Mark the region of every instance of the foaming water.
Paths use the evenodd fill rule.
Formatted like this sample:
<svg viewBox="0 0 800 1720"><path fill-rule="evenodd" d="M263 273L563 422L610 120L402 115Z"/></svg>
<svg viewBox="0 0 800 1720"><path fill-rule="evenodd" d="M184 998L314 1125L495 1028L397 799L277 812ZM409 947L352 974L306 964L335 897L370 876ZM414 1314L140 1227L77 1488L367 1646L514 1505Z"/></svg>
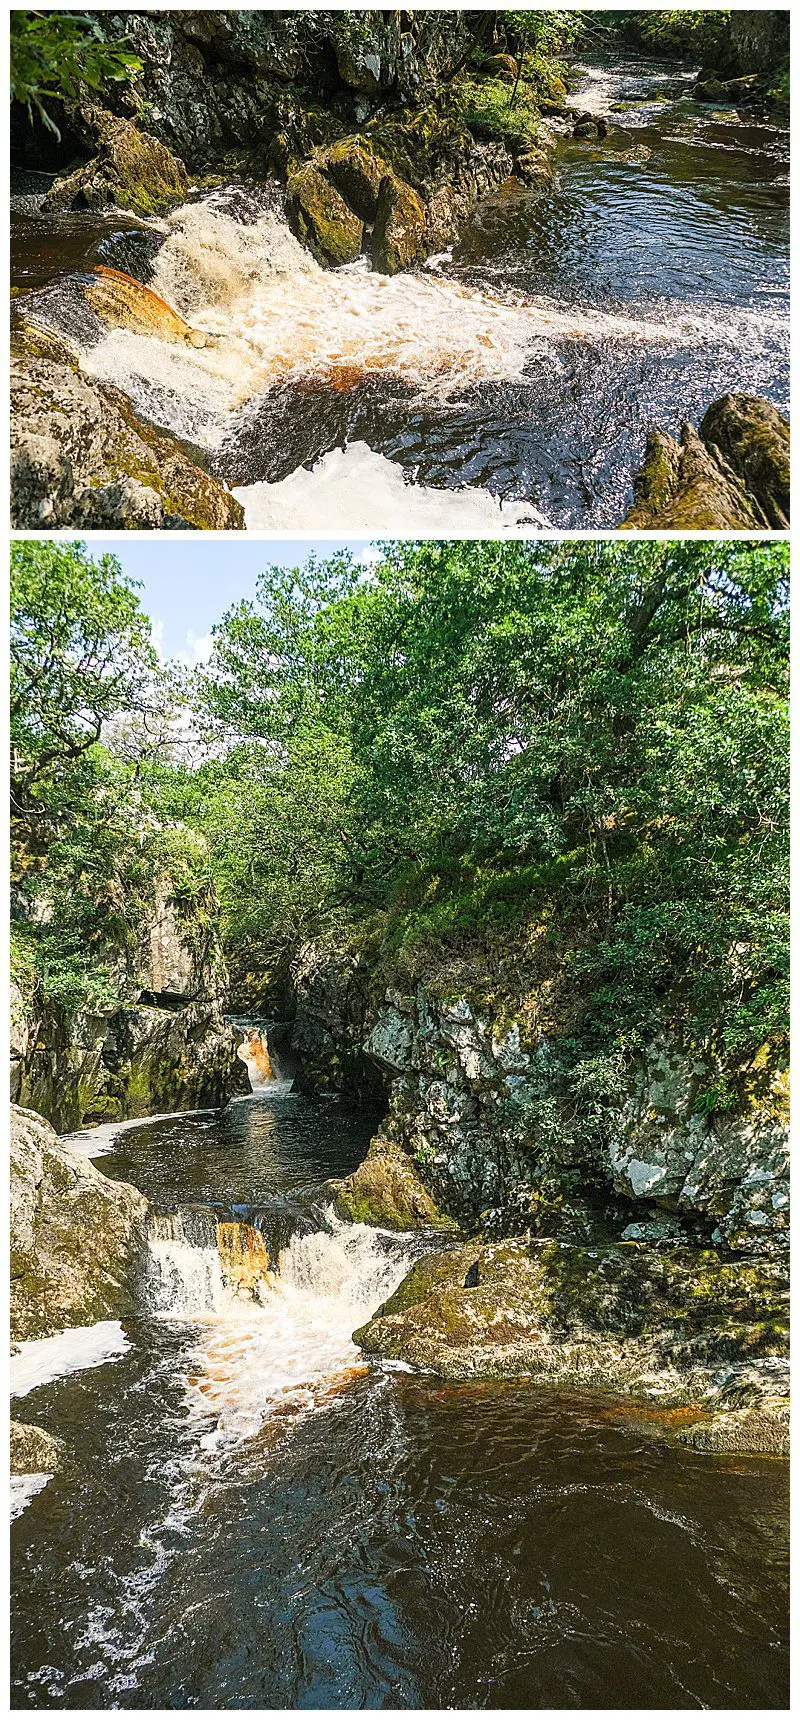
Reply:
<svg viewBox="0 0 800 1720"><path fill-rule="evenodd" d="M278 1255L273 1271L265 1249L247 1274L232 1270L229 1231L251 1231L246 1243L252 1258L255 1232L248 1226L219 1225L212 1240L200 1214L179 1213L156 1219L150 1241L150 1300L157 1317L202 1327L191 1348L186 1379L188 1413L202 1427L202 1447L207 1450L254 1436L270 1419L313 1409L365 1368L351 1334L390 1295L408 1271L413 1254L403 1241L364 1225L344 1223L330 1206L323 1214L325 1228L294 1235Z"/></svg>
<svg viewBox="0 0 800 1720"><path fill-rule="evenodd" d="M554 184L544 195L507 185L479 203L456 242L416 273L382 278L364 260L339 270L322 269L287 229L277 188L227 187L138 230L100 214L66 219L34 214L27 195L14 218L23 242L15 279L47 286L26 302L26 313L68 333L86 369L126 390L140 413L202 451L204 461L243 499L248 523L256 529L296 529L298 519L315 529L470 533L614 527L631 505L633 477L653 424L677 434L728 390L765 395L784 411L788 400L788 133L741 111L708 109L691 98L694 70L645 60L600 58L573 68L573 101L610 119L609 137L597 145L563 138L556 147ZM211 343L197 350L88 320L84 293L64 275L99 263L138 275ZM59 241L64 249L60 278L52 282Z"/></svg>
<svg viewBox="0 0 800 1720"><path fill-rule="evenodd" d="M214 1119L176 1116L125 1131L102 1167L135 1182L159 1205L151 1238L153 1306L126 1324L127 1349L112 1361L41 1384L26 1404L24 1417L65 1440L67 1460L13 1525L12 1698L14 1709L425 1709L780 1708L786 1703L786 1465L772 1460L708 1456L662 1443L657 1414L595 1400L541 1395L524 1382L449 1385L438 1378L365 1367L350 1334L391 1290L407 1264L411 1241L336 1220L322 1197L329 1177L347 1173L362 1156L371 1123L338 1105L272 1095L235 1104ZM287 1210L289 1228L274 1224L269 1201Z"/></svg>
<svg viewBox="0 0 800 1720"><path fill-rule="evenodd" d="M313 527L322 522L339 531L371 530L379 519L382 534L436 536L529 534L532 527L550 528L551 523L529 503L504 500L481 488L466 486L448 489L415 483L398 463L372 451L365 442L354 442L344 449L332 450L310 468L301 467L284 480L273 483L263 482L237 488L232 492L243 505L248 529L289 531L301 519Z"/></svg>

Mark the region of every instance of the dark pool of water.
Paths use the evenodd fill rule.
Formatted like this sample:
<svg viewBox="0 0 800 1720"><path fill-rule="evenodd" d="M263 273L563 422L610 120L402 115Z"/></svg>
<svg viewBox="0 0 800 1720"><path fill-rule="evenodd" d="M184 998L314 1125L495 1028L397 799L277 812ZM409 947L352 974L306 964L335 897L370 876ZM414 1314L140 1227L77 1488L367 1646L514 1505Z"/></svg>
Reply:
<svg viewBox="0 0 800 1720"><path fill-rule="evenodd" d="M574 68L572 100L608 114L613 127L602 145L564 140L559 146L554 187L548 195L494 195L478 207L441 271L459 281L575 309L600 309L669 329L669 339L568 338L530 360L522 382L476 385L434 408L416 403L412 388L372 380L343 393L315 386L272 391L212 458L216 469L232 486L280 478L348 441L364 441L422 482L438 486L480 485L504 497L525 498L557 528L600 528L617 525L632 501L632 478L643 457L647 430L657 424L677 434L685 421L697 422L711 402L730 390L766 395L784 409L788 398L788 133L735 110L695 104L690 96L693 72L638 58ZM14 222L14 281L38 287L58 273L102 261L144 276L154 234L117 215L41 218L22 186Z"/></svg>
<svg viewBox="0 0 800 1720"><path fill-rule="evenodd" d="M311 1414L270 1419L257 1436L223 1452L204 1450L182 1390L193 1335L184 1325L142 1318L126 1324L132 1348L118 1360L33 1391L17 1411L66 1439L69 1461L13 1525L12 1703L16 1708L779 1708L786 1705L787 1479L779 1461L707 1457L667 1444L636 1412L594 1400L543 1396L524 1383L451 1386L432 1378L374 1370L353 1379ZM130 1177L160 1202L201 1198L257 1207L268 1190L292 1197L358 1161L369 1124L303 1099L235 1105L218 1118L174 1118L126 1133L102 1169Z"/></svg>

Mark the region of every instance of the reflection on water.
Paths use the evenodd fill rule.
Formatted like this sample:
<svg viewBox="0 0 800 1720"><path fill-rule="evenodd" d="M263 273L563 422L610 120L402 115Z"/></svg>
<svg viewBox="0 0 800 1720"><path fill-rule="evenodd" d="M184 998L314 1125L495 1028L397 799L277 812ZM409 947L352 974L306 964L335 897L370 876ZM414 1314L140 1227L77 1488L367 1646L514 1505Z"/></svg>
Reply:
<svg viewBox="0 0 800 1720"><path fill-rule="evenodd" d="M218 473L239 490L252 524L285 524L285 511L320 529L342 524L328 464L303 470L345 444L363 444L374 460L392 461L420 490L420 529L436 531L435 490L470 484L481 497L476 520L464 515L464 529L519 529L515 512L493 518L488 493L531 506L537 516L559 527L613 525L624 515L648 427L656 422L675 432L728 389L765 394L783 408L788 394L788 133L727 108L715 110L691 101L691 74L639 59L577 68L573 100L610 116L612 129L602 145L562 141L550 194L497 194L481 203L457 245L431 268L389 280L358 266L323 272L293 239L270 197L254 190L219 193L168 218L166 241L151 263L154 287L187 318L224 336L218 347L191 353L123 332L110 333L83 356L87 366L127 388L142 411L208 450ZM17 216L21 280L39 283L59 249L53 225L26 208ZM141 272L128 224L104 218L93 259ZM54 228L64 239L60 270L92 261L85 231L71 220ZM373 464L369 471L378 509L394 497L391 474ZM437 525L458 532L455 495ZM141 257L151 257L154 233L140 230ZM293 475L291 492L271 488Z"/></svg>
<svg viewBox="0 0 800 1720"><path fill-rule="evenodd" d="M259 1227L261 1205L285 1202L304 1220L281 1246L278 1294L195 1308L181 1300L126 1325L131 1347L120 1359L30 1392L23 1413L67 1441L70 1460L14 1523L13 1702L17 1708L540 1707L782 1707L786 1694L786 1468L779 1461L709 1457L673 1448L658 1437L663 1419L597 1400L541 1396L524 1383L453 1386L405 1372L367 1369L348 1341L359 1304L380 1301L402 1274L409 1241L318 1217L324 1180L349 1170L362 1154L369 1123L331 1106L284 1098L240 1100L219 1117L172 1117L125 1132L102 1168L131 1178L181 1220L158 1221L163 1242L209 1249L220 1207Z"/></svg>

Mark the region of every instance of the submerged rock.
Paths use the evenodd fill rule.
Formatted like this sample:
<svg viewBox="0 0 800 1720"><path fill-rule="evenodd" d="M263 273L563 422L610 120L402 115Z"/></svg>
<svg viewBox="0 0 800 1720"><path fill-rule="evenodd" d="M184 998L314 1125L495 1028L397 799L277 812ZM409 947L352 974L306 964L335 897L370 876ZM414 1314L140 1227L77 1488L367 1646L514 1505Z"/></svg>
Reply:
<svg viewBox="0 0 800 1720"><path fill-rule="evenodd" d="M753 1408L766 1394L751 1363L763 1357L762 1376L769 1383L776 1359L785 1355L788 1300L783 1271L773 1263L725 1261L714 1250L654 1250L637 1244L591 1249L554 1242L518 1242L469 1244L419 1260L391 1298L353 1338L368 1354L400 1360L450 1379L529 1377L542 1386L610 1391L667 1405L705 1405L726 1415L736 1400L737 1383L743 1378Z"/></svg>
<svg viewBox="0 0 800 1720"><path fill-rule="evenodd" d="M12 413L11 492L12 524L20 529L168 529L227 530L244 528L244 510L222 484L196 463L173 436L139 419L124 393L81 372L66 343L26 326L13 336L11 367Z"/></svg>
<svg viewBox="0 0 800 1720"><path fill-rule="evenodd" d="M185 199L189 186L189 178L183 162L161 142L143 132L135 123L98 109L89 109L84 116L84 122L94 142L100 145L99 152L92 160L55 182L45 198L45 207L51 210L79 210L104 208L115 204L141 215L162 213Z"/></svg>
<svg viewBox="0 0 800 1720"><path fill-rule="evenodd" d="M10 1469L12 1474L54 1474L61 1468L65 1451L64 1442L35 1425L20 1422L12 1419L10 1426Z"/></svg>
<svg viewBox="0 0 800 1720"><path fill-rule="evenodd" d="M148 1204L140 1193L128 1184L109 1180L59 1138L45 1118L16 1106L12 1108L10 1229L11 1237L11 1337L16 1340L47 1336L66 1327L89 1324L134 1312L136 1288L143 1270L146 1247Z"/></svg>
<svg viewBox="0 0 800 1720"><path fill-rule="evenodd" d="M440 1212L432 1196L421 1180L411 1160L398 1144L378 1135L372 1143L362 1164L338 1186L334 1204L339 1216L354 1221L401 1231L430 1228L457 1229L455 1222Z"/></svg>
<svg viewBox="0 0 800 1720"><path fill-rule="evenodd" d="M733 393L722 398L708 409L698 431L688 424L682 428L680 444L660 429L649 432L644 463L634 480L634 505L622 523L622 528L669 530L787 529L789 521L789 423L768 400Z"/></svg>
<svg viewBox="0 0 800 1720"><path fill-rule="evenodd" d="M307 243L319 262L338 266L355 260L361 252L363 241L363 220L355 214L336 187L312 161L289 176L285 206L288 221L296 236Z"/></svg>

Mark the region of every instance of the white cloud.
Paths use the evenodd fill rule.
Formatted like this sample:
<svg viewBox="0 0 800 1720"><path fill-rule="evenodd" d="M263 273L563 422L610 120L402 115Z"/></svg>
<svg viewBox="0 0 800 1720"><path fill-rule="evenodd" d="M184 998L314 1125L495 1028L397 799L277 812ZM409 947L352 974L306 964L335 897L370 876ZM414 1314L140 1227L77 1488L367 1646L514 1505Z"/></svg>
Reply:
<svg viewBox="0 0 800 1720"><path fill-rule="evenodd" d="M214 641L211 630L202 636L197 636L192 629L188 629L186 636L187 640L188 654L187 659L192 666L207 663L212 655Z"/></svg>

